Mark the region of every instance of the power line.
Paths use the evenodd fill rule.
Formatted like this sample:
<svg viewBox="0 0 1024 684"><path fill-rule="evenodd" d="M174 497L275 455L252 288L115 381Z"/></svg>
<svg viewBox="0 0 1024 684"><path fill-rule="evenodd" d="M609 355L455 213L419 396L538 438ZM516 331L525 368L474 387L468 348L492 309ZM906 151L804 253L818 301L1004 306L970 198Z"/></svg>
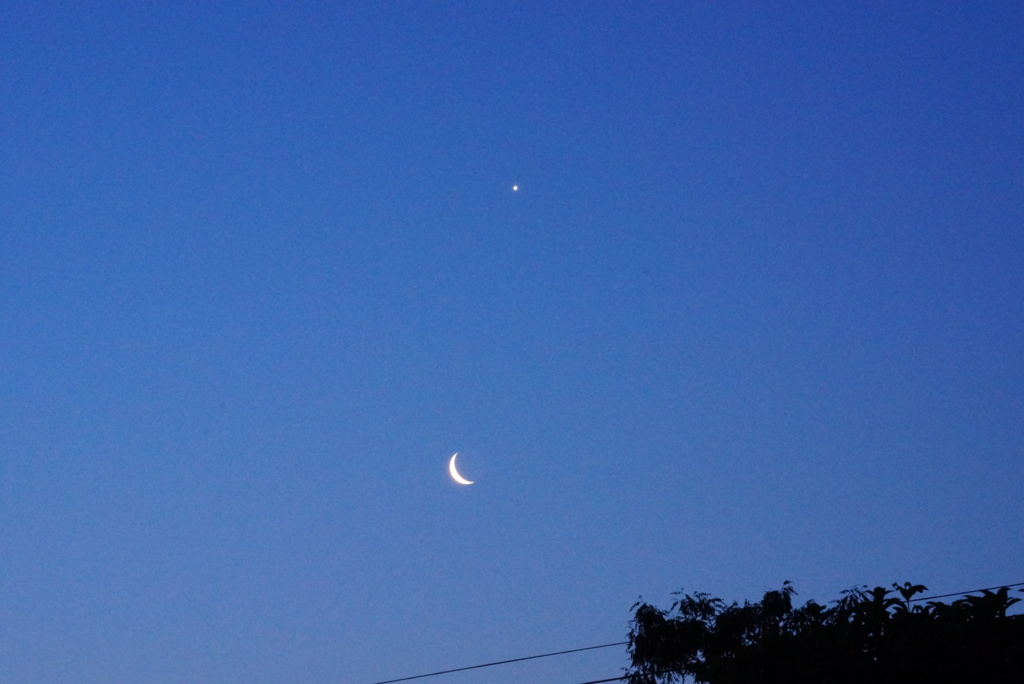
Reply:
<svg viewBox="0 0 1024 684"><path fill-rule="evenodd" d="M1024 582L1017 583L1001 585L982 589L977 589L964 592L958 592L947 594L908 599L912 602L919 601L932 600L940 598L945 598L955 596L959 596L971 593L990 591L1005 588L1011 588L1020 586L1024 586Z"/></svg>
<svg viewBox="0 0 1024 684"><path fill-rule="evenodd" d="M625 645L629 642L625 641L600 645L560 651L492 662L476 665L440 671L431 673L376 682L373 684L390 684L458 672L489 667L542 658L599 649Z"/></svg>
<svg viewBox="0 0 1024 684"><path fill-rule="evenodd" d="M451 669L395 679L379 681L372 684L391 684L447 674L549 657L625 645L629 643L628 641L619 642L522 657ZM1019 582L991 587L917 598L910 598L910 602L930 600L955 596L960 596L972 593L1024 586L1024 582ZM579 684L603 684L627 679L628 675L618 677L584 682Z"/></svg>

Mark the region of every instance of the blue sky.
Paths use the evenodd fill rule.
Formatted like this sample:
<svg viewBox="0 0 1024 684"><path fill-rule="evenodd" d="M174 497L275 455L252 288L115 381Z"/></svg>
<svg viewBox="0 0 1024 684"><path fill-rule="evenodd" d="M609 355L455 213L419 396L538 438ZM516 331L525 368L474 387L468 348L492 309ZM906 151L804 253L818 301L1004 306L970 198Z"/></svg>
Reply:
<svg viewBox="0 0 1024 684"><path fill-rule="evenodd" d="M13 3L0 10L0 680L31 682L369 682L622 639L637 596L665 605L679 588L743 600L792 579L802 599L830 600L852 585L920 581L936 593L1024 581L1024 81L1024 11L1018 3L829 3L276 3ZM629 663L621 647L426 681L568 684L616 675ZM446 461L457 451L469 488L448 479Z"/></svg>

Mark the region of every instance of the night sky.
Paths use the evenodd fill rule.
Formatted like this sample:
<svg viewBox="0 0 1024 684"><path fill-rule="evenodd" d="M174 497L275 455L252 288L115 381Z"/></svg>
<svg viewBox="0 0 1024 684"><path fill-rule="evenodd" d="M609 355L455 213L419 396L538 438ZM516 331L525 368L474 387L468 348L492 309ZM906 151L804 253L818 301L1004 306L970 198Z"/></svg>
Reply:
<svg viewBox="0 0 1024 684"><path fill-rule="evenodd" d="M1024 581L1024 4L1016 3L385 2L8 2L0 4L0 682L364 683L624 639L637 597L666 607L680 588L742 601L792 580L802 600L830 601L852 585L915 581L936 594ZM442 684L567 684L619 675L629 659L620 647L425 680ZM454 451L470 487L452 482L446 466Z"/></svg>

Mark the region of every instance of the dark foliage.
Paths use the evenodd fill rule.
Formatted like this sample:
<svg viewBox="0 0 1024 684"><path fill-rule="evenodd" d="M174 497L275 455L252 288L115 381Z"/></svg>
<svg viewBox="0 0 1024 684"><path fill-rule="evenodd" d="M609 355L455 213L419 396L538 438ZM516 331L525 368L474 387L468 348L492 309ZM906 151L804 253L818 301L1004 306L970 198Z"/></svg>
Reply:
<svg viewBox="0 0 1024 684"><path fill-rule="evenodd" d="M842 597L827 607L811 601L798 608L793 607L794 588L787 581L780 590L767 592L760 602L726 603L705 593L679 594L668 611L643 603L636 604L628 640L632 666L627 673L630 684L667 684L692 680L707 684L746 684L780 682L791 684L842 684L888 682L941 684L947 682L999 683L1024 681L1024 615L1007 615L1007 609L1021 599L1009 597L1009 589L989 590L948 603L915 601L913 597L927 589L922 585L894 584L892 589L859 587L843 592Z"/></svg>

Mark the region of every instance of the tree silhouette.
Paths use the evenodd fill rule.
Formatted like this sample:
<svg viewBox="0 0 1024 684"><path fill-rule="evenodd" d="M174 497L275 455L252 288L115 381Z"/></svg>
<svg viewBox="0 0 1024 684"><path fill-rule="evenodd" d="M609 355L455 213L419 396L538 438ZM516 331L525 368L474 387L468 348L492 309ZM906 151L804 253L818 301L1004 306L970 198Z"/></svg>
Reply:
<svg viewBox="0 0 1024 684"><path fill-rule="evenodd" d="M947 604L935 601L924 603L912 598L927 589L923 585L893 584L892 589L857 587L846 591L829 607L810 601L798 608L793 607L794 588L786 581L780 590L768 591L760 602L728 603L705 593L678 594L668 611L640 602L634 604L628 644L632 664L626 675L630 684L667 684L690 681L708 684L746 684L780 682L792 684L914 683L995 683L1024 681L1024 615L1007 615L1007 609L1021 599L1009 597L1009 589L988 590Z"/></svg>

